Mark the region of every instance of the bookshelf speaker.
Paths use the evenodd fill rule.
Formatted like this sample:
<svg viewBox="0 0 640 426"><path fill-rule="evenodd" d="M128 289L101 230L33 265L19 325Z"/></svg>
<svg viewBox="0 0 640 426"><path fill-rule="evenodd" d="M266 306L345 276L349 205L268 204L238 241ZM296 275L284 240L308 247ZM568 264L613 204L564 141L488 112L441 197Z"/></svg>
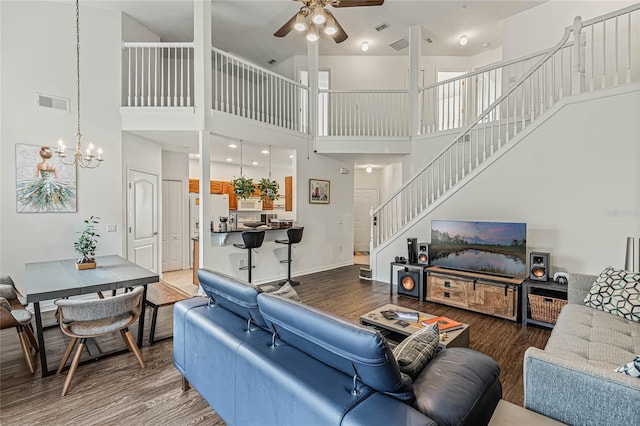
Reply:
<svg viewBox="0 0 640 426"><path fill-rule="evenodd" d="M429 265L428 243L419 243L418 246L417 263L421 265Z"/></svg>
<svg viewBox="0 0 640 426"><path fill-rule="evenodd" d="M548 281L549 277L550 269L550 253L531 252L530 255L530 279L540 281Z"/></svg>

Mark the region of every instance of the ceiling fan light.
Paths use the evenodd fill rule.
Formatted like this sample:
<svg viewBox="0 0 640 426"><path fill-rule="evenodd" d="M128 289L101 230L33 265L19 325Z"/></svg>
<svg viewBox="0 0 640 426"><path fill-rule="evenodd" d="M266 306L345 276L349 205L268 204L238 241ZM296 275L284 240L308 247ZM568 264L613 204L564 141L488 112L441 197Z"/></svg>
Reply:
<svg viewBox="0 0 640 426"><path fill-rule="evenodd" d="M468 39L467 35L462 35L459 40L459 44L462 46L464 46L468 43Z"/></svg>
<svg viewBox="0 0 640 426"><path fill-rule="evenodd" d="M329 16L326 22L324 29L325 34L329 35L333 35L337 33L337 29L336 25L335 20L332 16Z"/></svg>
<svg viewBox="0 0 640 426"><path fill-rule="evenodd" d="M318 40L319 36L317 26L313 25L311 25L308 30L306 35L306 39L309 41L314 42Z"/></svg>
<svg viewBox="0 0 640 426"><path fill-rule="evenodd" d="M316 25L320 25L325 23L326 19L326 17L324 13L324 9L321 7L317 7L314 11L312 16L312 20Z"/></svg>
<svg viewBox="0 0 640 426"><path fill-rule="evenodd" d="M297 31L301 32L306 30L307 28L306 18L302 12L299 12L296 16L296 20L294 25L294 29Z"/></svg>

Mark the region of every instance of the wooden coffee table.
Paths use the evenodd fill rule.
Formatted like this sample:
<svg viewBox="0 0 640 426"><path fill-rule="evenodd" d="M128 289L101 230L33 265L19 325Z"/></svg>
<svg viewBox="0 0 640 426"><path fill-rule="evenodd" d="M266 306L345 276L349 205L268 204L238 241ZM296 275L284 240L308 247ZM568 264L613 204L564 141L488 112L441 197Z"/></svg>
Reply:
<svg viewBox="0 0 640 426"><path fill-rule="evenodd" d="M367 313L359 317L360 324L377 329L389 340L393 342L398 343L408 336L422 329L418 324L409 322L409 326L403 327L395 324L398 320L387 320L380 312L387 310L395 310L413 312L418 312L421 319L428 318L434 318L437 316L391 304L386 304ZM446 340L442 334L440 344L443 348L452 347L469 347L469 325L464 323L463 328L446 333Z"/></svg>

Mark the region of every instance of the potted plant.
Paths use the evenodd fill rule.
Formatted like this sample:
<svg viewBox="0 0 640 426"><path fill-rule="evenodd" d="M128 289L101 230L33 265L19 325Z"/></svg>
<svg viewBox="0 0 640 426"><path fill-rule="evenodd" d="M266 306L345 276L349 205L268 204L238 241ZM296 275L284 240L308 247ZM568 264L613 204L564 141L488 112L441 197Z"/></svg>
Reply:
<svg viewBox="0 0 640 426"><path fill-rule="evenodd" d="M231 182L234 187L234 192L236 196L240 199L246 199L252 196L255 191L255 187L253 183L253 179L244 177L245 176L241 176L231 181Z"/></svg>
<svg viewBox="0 0 640 426"><path fill-rule="evenodd" d="M267 178L262 178L258 184L258 188L260 192L260 196L262 200L267 200L274 201L278 199L280 194L279 193L279 184L274 180Z"/></svg>
<svg viewBox="0 0 640 426"><path fill-rule="evenodd" d="M97 246L97 238L101 236L96 233L95 225L99 223L98 220L101 217L92 216L88 219L84 220L84 230L78 233L82 234L74 244L74 249L80 256L77 260L75 265L77 270L92 269L96 267L95 258L95 253Z"/></svg>

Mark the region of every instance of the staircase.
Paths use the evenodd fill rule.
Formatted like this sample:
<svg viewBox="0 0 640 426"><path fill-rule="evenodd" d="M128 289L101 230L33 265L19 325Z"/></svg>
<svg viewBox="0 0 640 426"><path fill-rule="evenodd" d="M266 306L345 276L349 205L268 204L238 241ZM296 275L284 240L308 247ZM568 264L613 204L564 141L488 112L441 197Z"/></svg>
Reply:
<svg viewBox="0 0 640 426"><path fill-rule="evenodd" d="M455 128L462 128L451 142L389 198L371 212L372 222L371 249L373 266L378 253L402 235L404 230L414 225L450 197L460 188L523 139L535 123L565 97L619 86L640 81L640 3L582 23L579 17L566 29L562 38L552 49L526 58L534 64L508 86L505 92L484 108L480 102L474 104L479 112L473 116L465 127L463 119L452 119L457 116L450 111L473 105L460 101L455 105L440 104L439 109L433 105L439 89L431 87L423 90L422 104L423 110L421 132L426 133ZM496 69L512 64L506 63L498 67L482 70L440 84L460 89L476 74L495 72L493 79L498 80Z"/></svg>

